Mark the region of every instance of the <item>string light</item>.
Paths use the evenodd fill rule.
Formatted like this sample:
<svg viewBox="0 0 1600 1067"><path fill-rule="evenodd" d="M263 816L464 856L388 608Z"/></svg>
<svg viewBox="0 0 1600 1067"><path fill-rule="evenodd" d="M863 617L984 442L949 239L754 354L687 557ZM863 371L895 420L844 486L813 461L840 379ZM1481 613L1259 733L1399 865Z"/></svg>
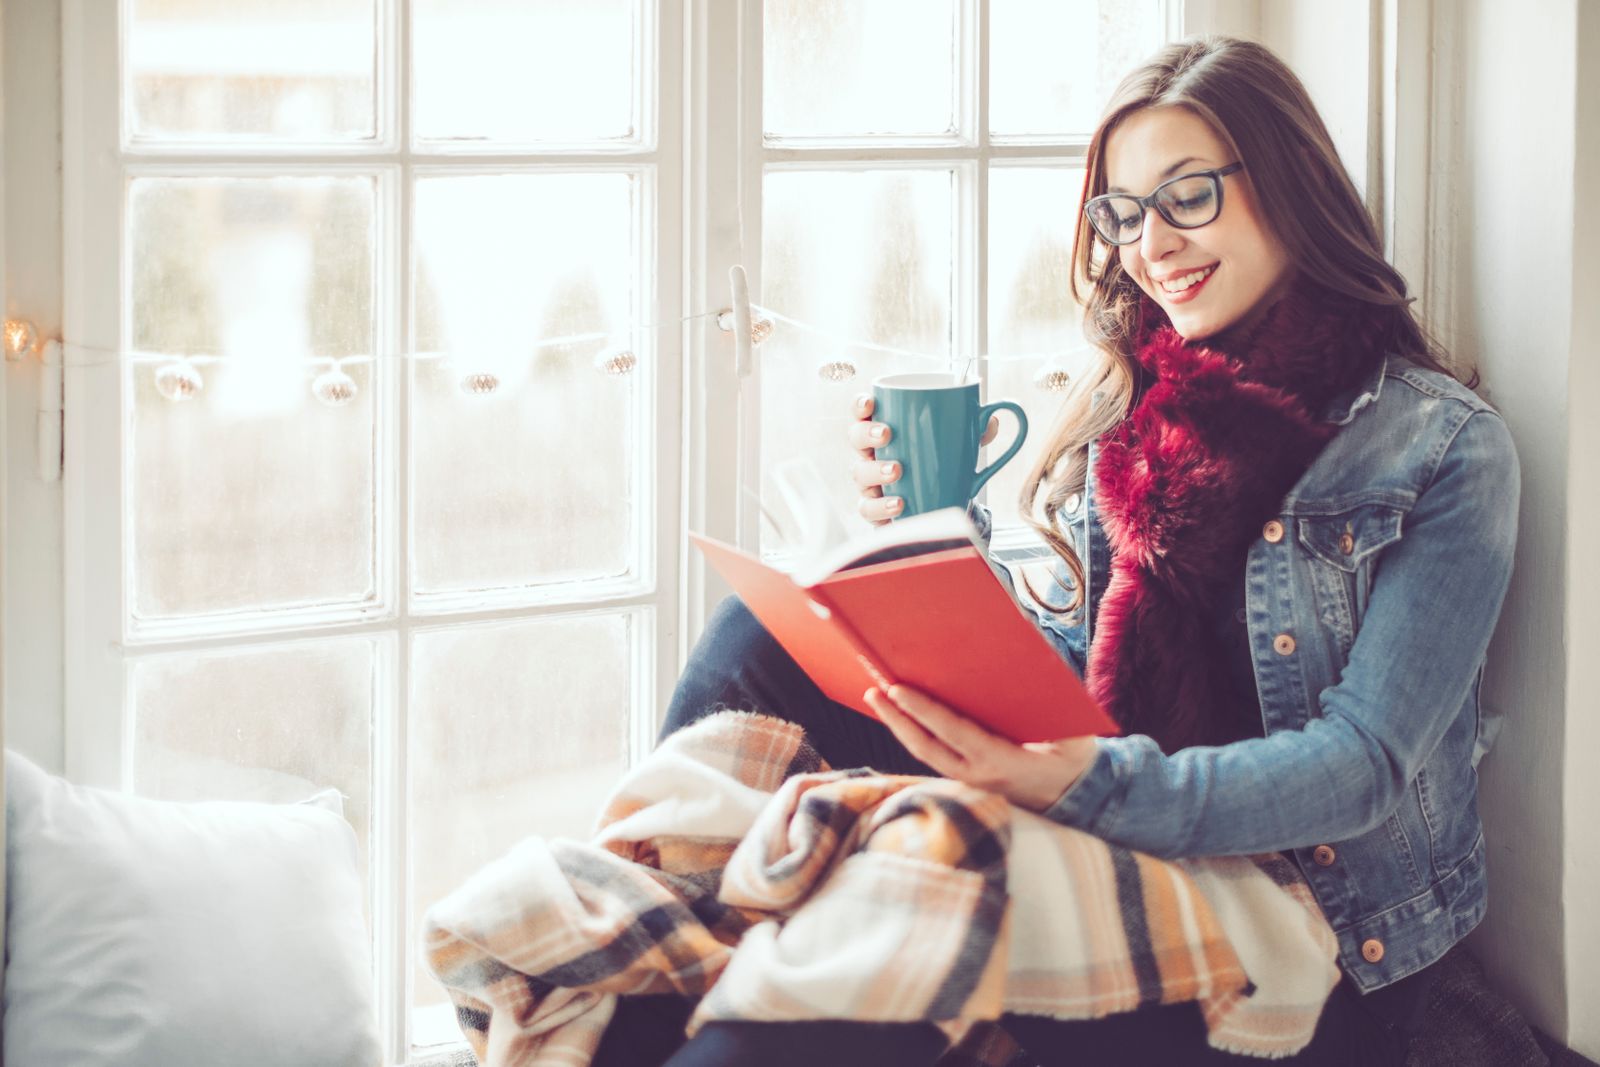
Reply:
<svg viewBox="0 0 1600 1067"><path fill-rule="evenodd" d="M200 367L222 359L215 355L148 352L124 353L108 348L71 344L62 346L62 362L78 367L131 363L160 363L154 380L160 395L175 402L194 398L205 389ZM590 361L595 372L610 376L624 376L636 370L640 359L633 347L617 340L636 331L657 329L713 317L721 329L731 332L733 316L730 309L692 314L673 321L630 325L621 329L539 339L524 346L528 351L604 341L610 343ZM949 367L951 358L834 334L768 308L752 305L752 345L771 339L780 324L846 349L863 349ZM325 367L310 382L310 390L318 401L329 406L345 406L358 395L360 389L344 368L350 364L398 360L449 359L449 352L416 352L384 356L306 357L305 362ZM1064 358L1090 351L1087 345L1068 351L991 354L972 358L987 364L1029 362L1045 364L1033 377L1032 385L1043 392L1062 392L1071 386L1072 376L1062 364ZM4 342L9 359L37 348L38 336L32 324L19 318L5 321ZM462 376L457 383L464 396L486 396L497 392L503 383L499 375L485 371ZM848 382L858 375L858 364L849 358L835 358L817 366L818 379L833 384ZM107 359L83 358L86 353L105 354Z"/></svg>
<svg viewBox="0 0 1600 1067"><path fill-rule="evenodd" d="M356 395L358 390L355 381L345 372L340 364L335 362L330 369L318 376L312 383L312 390L315 397L326 406L339 407L349 403Z"/></svg>
<svg viewBox="0 0 1600 1067"><path fill-rule="evenodd" d="M204 389L204 383L197 367L187 359L178 359L158 369L155 376L155 385L158 392L169 401L184 401L192 398Z"/></svg>
<svg viewBox="0 0 1600 1067"><path fill-rule="evenodd" d="M4 347L7 358L14 360L19 359L31 353L36 347L38 338L37 331L32 322L19 319L7 319L4 324Z"/></svg>

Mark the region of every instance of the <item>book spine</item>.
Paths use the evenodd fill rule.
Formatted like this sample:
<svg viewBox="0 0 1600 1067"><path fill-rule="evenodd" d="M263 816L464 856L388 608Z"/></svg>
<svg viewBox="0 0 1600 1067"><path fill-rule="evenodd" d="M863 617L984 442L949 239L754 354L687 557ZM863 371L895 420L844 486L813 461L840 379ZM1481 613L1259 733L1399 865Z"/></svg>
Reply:
<svg viewBox="0 0 1600 1067"><path fill-rule="evenodd" d="M819 587L810 587L806 589L812 611L842 634L851 646L860 665L873 679L876 686L885 693L895 683L893 679L881 665L881 660L845 615L836 609Z"/></svg>

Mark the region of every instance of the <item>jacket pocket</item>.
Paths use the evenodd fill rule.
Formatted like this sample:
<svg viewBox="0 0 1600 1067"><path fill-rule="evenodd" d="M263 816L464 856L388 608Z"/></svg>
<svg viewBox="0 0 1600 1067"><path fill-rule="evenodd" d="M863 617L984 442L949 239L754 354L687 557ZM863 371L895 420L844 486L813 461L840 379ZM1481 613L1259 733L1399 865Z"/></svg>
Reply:
<svg viewBox="0 0 1600 1067"><path fill-rule="evenodd" d="M1341 654L1348 654L1365 612L1375 568L1383 550L1401 539L1406 509L1387 502L1374 502L1324 510L1306 505L1295 518L1297 540L1306 554L1319 620L1336 639Z"/></svg>

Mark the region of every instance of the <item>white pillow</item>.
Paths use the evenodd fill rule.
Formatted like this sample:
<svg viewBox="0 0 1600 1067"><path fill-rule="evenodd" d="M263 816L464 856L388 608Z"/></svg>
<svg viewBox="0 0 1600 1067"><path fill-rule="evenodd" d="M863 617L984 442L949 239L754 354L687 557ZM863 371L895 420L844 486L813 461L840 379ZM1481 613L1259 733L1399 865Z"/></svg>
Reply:
<svg viewBox="0 0 1600 1067"><path fill-rule="evenodd" d="M372 977L353 830L337 811L320 806L231 802L175 803L74 786L6 752L7 953L4 1002L4 1062L15 1067L290 1067L373 1067L381 1058L372 999Z"/></svg>

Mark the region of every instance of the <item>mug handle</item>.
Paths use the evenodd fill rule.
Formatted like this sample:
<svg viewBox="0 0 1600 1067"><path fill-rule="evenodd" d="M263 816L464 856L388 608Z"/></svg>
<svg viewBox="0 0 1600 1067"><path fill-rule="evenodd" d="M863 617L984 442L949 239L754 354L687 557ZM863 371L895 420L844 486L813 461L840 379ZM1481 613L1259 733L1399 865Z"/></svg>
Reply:
<svg viewBox="0 0 1600 1067"><path fill-rule="evenodd" d="M1018 422L1018 429L1014 440L1002 455L981 470L976 473L969 496L975 497L984 484L1008 461L1014 456L1024 443L1028 430L1028 420L1023 410L1017 403L1010 401L998 401L980 407L977 414L978 430L980 437L987 426L989 418L998 411L1005 410L1013 414Z"/></svg>

